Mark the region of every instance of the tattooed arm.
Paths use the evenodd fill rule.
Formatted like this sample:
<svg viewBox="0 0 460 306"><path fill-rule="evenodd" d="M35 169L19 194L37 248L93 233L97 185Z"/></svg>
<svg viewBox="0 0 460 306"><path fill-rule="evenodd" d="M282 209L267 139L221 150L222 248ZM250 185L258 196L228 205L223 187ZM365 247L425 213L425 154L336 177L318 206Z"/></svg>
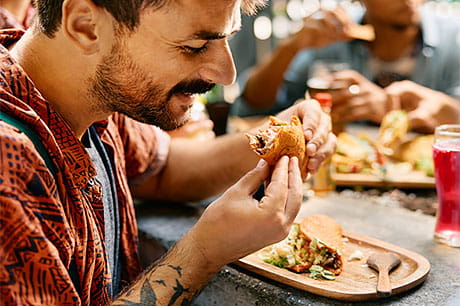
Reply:
<svg viewBox="0 0 460 306"><path fill-rule="evenodd" d="M258 166L243 177L207 208L198 222L157 265L153 266L132 285L123 292L113 304L117 305L187 305L217 271L224 265L259 249L267 245L283 239L288 233L291 225L300 207L302 199L302 183L297 158L289 158L285 156L278 162L270 178L270 168L266 163L260 162ZM252 195L264 181L268 182L264 198L260 201L255 200Z"/></svg>
<svg viewBox="0 0 460 306"><path fill-rule="evenodd" d="M192 300L215 273L221 269L222 265L212 265L195 245L193 239L189 239L188 234L167 253L165 257L148 269L136 282L121 293L114 303L114 305L189 305Z"/></svg>

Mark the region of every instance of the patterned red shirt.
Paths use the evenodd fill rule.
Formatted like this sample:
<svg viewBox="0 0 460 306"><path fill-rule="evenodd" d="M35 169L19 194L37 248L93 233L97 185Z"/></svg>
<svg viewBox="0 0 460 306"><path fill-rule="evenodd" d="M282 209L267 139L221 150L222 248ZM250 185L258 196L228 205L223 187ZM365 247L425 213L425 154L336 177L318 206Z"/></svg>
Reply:
<svg viewBox="0 0 460 306"><path fill-rule="evenodd" d="M110 302L107 286L111 281L104 244L104 217L100 186L94 182L95 168L83 146L59 115L42 96L20 66L14 60L5 48L0 45L0 110L18 119L36 131L58 170L56 181L27 135L10 125L0 120L0 304L15 305L61 305L66 304L101 305ZM97 130L114 167L121 229L122 277L124 281L132 281L140 271L137 230L132 199L128 183L159 172L164 166L169 146L169 136L157 128L137 122L122 115L115 114L103 122L97 122ZM17 31L0 31L0 43L6 47L20 38L23 32ZM76 266L77 279L74 284L69 273L69 267L73 260Z"/></svg>

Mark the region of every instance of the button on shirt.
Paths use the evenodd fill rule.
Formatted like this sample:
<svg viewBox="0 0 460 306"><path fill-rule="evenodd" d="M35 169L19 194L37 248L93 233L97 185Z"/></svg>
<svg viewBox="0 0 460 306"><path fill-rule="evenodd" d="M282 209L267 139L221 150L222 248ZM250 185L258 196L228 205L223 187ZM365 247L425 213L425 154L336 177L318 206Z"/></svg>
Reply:
<svg viewBox="0 0 460 306"><path fill-rule="evenodd" d="M104 209L100 184L90 184L96 177L95 167L84 147L71 130L35 87L24 71L9 54L7 50L0 46L0 110L17 119L36 131L58 170L55 180L29 138L14 127L0 120L0 300L3 305L104 305L109 303L111 298L108 290L112 275L107 259L107 251L104 245L105 238ZM137 122L116 112L105 121L94 124L96 132L105 146L110 163L114 166L113 172L119 209L120 237L120 251L123 268L121 277L124 284L135 279L141 270L138 255L138 237L132 198L128 183L142 182L145 178L156 174L163 169L168 154L169 136L158 128ZM0 43L5 47L22 37L22 31L0 32ZM70 270L74 270L76 275L72 276Z"/></svg>

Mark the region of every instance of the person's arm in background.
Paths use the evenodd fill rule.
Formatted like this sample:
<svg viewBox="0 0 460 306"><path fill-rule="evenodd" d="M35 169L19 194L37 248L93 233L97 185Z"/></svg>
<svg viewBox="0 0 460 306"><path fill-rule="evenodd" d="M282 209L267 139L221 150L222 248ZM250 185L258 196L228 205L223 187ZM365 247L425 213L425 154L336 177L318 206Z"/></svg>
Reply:
<svg viewBox="0 0 460 306"><path fill-rule="evenodd" d="M438 91L433 90L410 81L403 81L393 83L384 90L397 100L401 109L406 110L410 121L410 125L413 130L426 133L433 133L435 127L441 124L456 124L460 123L460 101L448 95Z"/></svg>
<svg viewBox="0 0 460 306"><path fill-rule="evenodd" d="M206 119L200 120L190 120L183 126L168 132L169 135L174 138L186 138L201 139L205 139L209 140L215 138L216 135L213 131L213 127L214 125L212 120Z"/></svg>
<svg viewBox="0 0 460 306"><path fill-rule="evenodd" d="M277 92L283 81L284 74L292 60L300 50L305 49L321 48L336 42L351 40L346 33L346 28L356 23L347 15L343 9L339 8L333 11L320 11L305 19L303 28L298 32L287 38L278 45L277 48L250 71L245 87L242 94L247 104L256 109L263 109L272 106L275 101Z"/></svg>

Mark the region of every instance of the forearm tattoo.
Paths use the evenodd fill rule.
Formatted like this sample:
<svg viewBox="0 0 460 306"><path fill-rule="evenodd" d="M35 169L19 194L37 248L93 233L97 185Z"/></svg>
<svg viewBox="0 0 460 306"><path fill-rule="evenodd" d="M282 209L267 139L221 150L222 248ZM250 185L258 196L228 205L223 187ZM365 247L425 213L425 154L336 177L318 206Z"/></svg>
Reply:
<svg viewBox="0 0 460 306"><path fill-rule="evenodd" d="M138 294L133 294L137 291L136 288L131 288L125 291L122 298L120 298L114 302L114 305L127 306L136 305L140 306L157 305L157 296L154 288L155 284L162 286L160 287L156 286L157 290L162 287L164 288L159 290L168 290L168 285L166 280L158 279L151 279L153 273L160 268L165 268L175 270L179 276L175 280L175 284L171 288L173 293L170 298L169 302L167 304L168 306L173 305L182 298L183 299L180 305L190 305L194 296L198 295L199 291L195 291L190 297L190 288L185 288L179 279L182 277L182 268L178 266L159 264L145 274L143 283ZM187 298L183 296L187 294Z"/></svg>

